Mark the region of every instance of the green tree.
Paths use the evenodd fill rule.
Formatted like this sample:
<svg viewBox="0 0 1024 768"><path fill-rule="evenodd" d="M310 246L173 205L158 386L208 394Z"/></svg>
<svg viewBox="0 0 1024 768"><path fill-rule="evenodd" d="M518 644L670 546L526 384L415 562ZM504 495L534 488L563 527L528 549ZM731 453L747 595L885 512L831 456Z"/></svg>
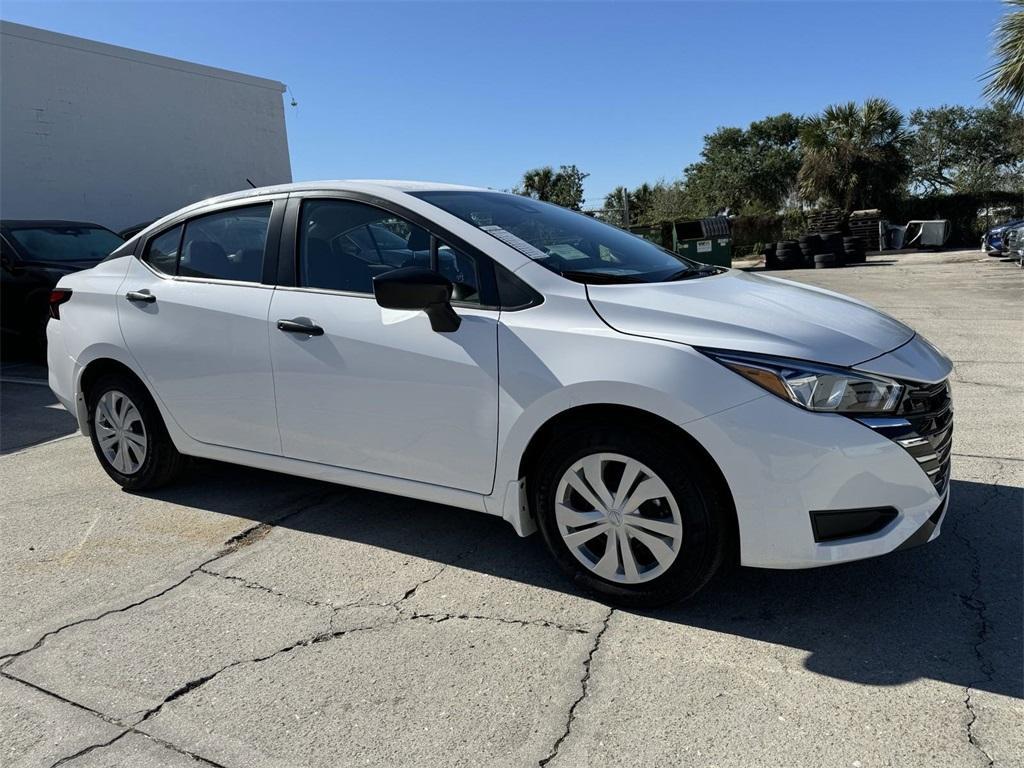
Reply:
<svg viewBox="0 0 1024 768"><path fill-rule="evenodd" d="M631 225L642 225L657 224L678 219L692 214L681 181L668 182L661 180L654 184L644 183L632 190L622 186L616 188L605 196L602 219L617 226L625 226L625 213L622 196L627 195L629 202L629 216Z"/></svg>
<svg viewBox="0 0 1024 768"><path fill-rule="evenodd" d="M822 114L806 119L800 133L803 158L799 173L800 192L808 202L822 202L839 207L848 212L858 208L882 206L902 191L911 171L907 155L910 143L903 117L897 108L884 99L867 99L860 107L854 102L826 107Z"/></svg>
<svg viewBox="0 0 1024 768"><path fill-rule="evenodd" d="M951 106L913 110L908 123L914 130L909 153L912 189L930 193L953 192L980 193L991 191L1014 191L1020 189L1024 170L1024 114L1015 111L1007 101L1000 101L988 107L978 108Z"/></svg>
<svg viewBox="0 0 1024 768"><path fill-rule="evenodd" d="M723 127L704 137L701 160L684 169L685 193L697 215L706 215L727 207L734 213L774 213L781 207L794 188L801 162L799 140L801 119L789 113L782 113L750 124L749 128Z"/></svg>
<svg viewBox="0 0 1024 768"><path fill-rule="evenodd" d="M996 43L995 50L996 64L986 74L987 84L984 91L986 96L995 99L1006 99L1013 108L1020 107L1024 100L1024 0L1004 0L1009 10L1001 20L995 31Z"/></svg>
<svg viewBox="0 0 1024 768"><path fill-rule="evenodd" d="M556 172L550 165L525 172L521 184L514 191L518 194L553 203L578 211L582 209L584 199L583 182L589 174L582 172L574 165L562 165Z"/></svg>
<svg viewBox="0 0 1024 768"><path fill-rule="evenodd" d="M626 214L625 207L625 199L629 198L631 224L636 222L632 213L633 201L629 190L624 186L618 186L606 195L603 202L603 209L600 214L600 218L607 223L624 228L627 223L625 219Z"/></svg>

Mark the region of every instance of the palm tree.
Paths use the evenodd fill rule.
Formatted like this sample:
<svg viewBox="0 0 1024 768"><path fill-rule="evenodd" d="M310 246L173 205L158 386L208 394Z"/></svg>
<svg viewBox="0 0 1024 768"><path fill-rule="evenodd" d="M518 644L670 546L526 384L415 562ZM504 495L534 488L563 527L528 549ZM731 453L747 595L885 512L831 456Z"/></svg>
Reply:
<svg viewBox="0 0 1024 768"><path fill-rule="evenodd" d="M822 114L806 119L800 134L803 158L798 178L801 192L806 199L835 205L848 212L861 207L877 206L901 189L905 183L910 170L907 155L910 138L905 128L903 116L897 108L884 99L872 98L860 106L853 102L827 107Z"/></svg>
<svg viewBox="0 0 1024 768"><path fill-rule="evenodd" d="M625 198L628 198L631 210L633 206L633 199L626 187L622 186L618 186L606 195L603 203L604 211L604 220L616 226L623 227L627 225L625 218Z"/></svg>
<svg viewBox="0 0 1024 768"><path fill-rule="evenodd" d="M532 169L525 172L520 187L514 191L520 194L542 200L550 200L552 195L555 183L555 172L551 166Z"/></svg>
<svg viewBox="0 0 1024 768"><path fill-rule="evenodd" d="M984 90L985 95L993 99L1007 99L1015 109L1024 102L1024 0L1004 0L1007 6L1011 9L1000 22L995 33L996 40L995 55L998 62L984 76L989 80Z"/></svg>

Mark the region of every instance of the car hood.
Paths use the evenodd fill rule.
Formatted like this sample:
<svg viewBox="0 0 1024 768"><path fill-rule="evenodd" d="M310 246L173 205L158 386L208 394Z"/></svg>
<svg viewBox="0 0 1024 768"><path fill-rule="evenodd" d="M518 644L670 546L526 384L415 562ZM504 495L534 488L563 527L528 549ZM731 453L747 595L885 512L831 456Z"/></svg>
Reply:
<svg viewBox="0 0 1024 768"><path fill-rule="evenodd" d="M760 353L844 366L851 366L877 357L906 343L915 335L913 329L855 299L823 289L731 269L717 276L675 282L647 284L587 285L588 297L597 314L610 326L620 332L703 347Z"/></svg>

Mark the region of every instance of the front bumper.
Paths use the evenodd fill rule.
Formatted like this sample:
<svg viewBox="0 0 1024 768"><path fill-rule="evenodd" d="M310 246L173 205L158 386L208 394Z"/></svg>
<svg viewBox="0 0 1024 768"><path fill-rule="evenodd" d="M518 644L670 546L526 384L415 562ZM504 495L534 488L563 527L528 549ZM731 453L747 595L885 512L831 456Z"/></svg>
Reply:
<svg viewBox="0 0 1024 768"><path fill-rule="evenodd" d="M936 518L926 537L928 541L938 535L938 527L949 496L948 484L938 489L912 454L892 440L873 429L845 416L807 412L770 395L688 424L686 428L714 457L730 486L738 517L741 565L787 569L815 567L884 555L902 547ZM894 508L896 516L880 530L866 535L829 541L816 541L810 511Z"/></svg>

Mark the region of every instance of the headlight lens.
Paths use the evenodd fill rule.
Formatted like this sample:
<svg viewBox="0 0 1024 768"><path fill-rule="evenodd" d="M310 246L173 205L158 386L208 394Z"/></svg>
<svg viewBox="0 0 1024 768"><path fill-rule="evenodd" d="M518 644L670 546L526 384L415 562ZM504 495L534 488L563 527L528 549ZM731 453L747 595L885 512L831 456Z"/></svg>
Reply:
<svg viewBox="0 0 1024 768"><path fill-rule="evenodd" d="M799 406L812 411L842 413L880 413L893 412L898 406L905 387L896 381L847 369L807 363L802 361L718 350L700 350L713 359L769 391Z"/></svg>

